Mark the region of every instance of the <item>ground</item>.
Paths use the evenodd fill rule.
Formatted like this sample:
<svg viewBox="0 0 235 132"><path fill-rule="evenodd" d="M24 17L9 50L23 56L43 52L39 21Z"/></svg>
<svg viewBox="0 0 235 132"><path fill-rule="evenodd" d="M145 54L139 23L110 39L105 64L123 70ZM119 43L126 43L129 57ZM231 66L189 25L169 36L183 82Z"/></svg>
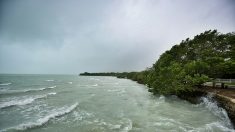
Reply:
<svg viewBox="0 0 235 132"><path fill-rule="evenodd" d="M235 100L235 88L229 88L225 89L219 88L207 87L203 87L202 89L208 92L211 92L216 93L223 96L230 98Z"/></svg>

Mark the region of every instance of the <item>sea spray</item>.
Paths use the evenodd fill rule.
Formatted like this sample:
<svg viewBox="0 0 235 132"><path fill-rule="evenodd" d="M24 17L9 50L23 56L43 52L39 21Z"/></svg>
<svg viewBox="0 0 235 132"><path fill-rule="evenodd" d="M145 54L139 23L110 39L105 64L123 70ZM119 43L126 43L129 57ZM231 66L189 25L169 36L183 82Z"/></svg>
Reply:
<svg viewBox="0 0 235 132"><path fill-rule="evenodd" d="M218 116L221 120L222 123L230 128L233 128L233 126L227 114L226 110L222 109L224 108L219 107L217 101L213 99L214 95L215 94L211 93L209 94L205 97L201 97L202 103L199 104L204 106L216 116Z"/></svg>

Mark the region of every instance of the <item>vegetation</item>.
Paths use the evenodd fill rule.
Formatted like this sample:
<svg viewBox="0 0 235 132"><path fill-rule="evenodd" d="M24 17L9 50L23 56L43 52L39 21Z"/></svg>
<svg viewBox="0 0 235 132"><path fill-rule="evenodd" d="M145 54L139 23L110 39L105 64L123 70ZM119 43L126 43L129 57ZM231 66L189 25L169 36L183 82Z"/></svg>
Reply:
<svg viewBox="0 0 235 132"><path fill-rule="evenodd" d="M192 91L194 87L199 87L205 82L211 79L218 78L235 78L235 33L230 33L224 34L220 33L215 30L210 30L195 36L193 39L186 38L188 39L182 41L180 44L173 46L170 50L163 53L160 57L152 67L140 72L108 73L84 73L80 75L112 76L116 76L120 78L126 78L131 79L140 83L148 85L150 91L154 93L167 94L174 94L178 95L184 93L188 91Z"/></svg>

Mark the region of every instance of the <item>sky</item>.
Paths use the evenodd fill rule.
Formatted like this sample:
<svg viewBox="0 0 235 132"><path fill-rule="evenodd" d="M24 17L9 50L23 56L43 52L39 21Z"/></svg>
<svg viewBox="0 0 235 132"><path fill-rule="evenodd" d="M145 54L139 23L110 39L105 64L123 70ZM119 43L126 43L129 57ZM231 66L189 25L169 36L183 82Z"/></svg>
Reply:
<svg viewBox="0 0 235 132"><path fill-rule="evenodd" d="M35 74L77 74L83 72L107 72L140 71L152 66L157 60L161 54L168 50L174 45L189 37L190 38L207 30L216 29L221 33L235 32L235 0L1 0L0 5L0 73Z"/></svg>

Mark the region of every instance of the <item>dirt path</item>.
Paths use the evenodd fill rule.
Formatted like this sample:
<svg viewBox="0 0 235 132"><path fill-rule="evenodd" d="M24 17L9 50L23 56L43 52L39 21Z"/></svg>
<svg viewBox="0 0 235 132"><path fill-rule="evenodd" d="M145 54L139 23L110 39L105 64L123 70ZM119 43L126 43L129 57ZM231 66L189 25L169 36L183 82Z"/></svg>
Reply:
<svg viewBox="0 0 235 132"><path fill-rule="evenodd" d="M208 87L204 87L199 89L207 93L211 92L214 93L215 93L215 98L222 108L223 108L227 111L228 115L232 122L235 127L235 88L229 88L225 89L219 88Z"/></svg>
<svg viewBox="0 0 235 132"><path fill-rule="evenodd" d="M225 89L219 88L207 87L203 87L202 89L208 92L212 92L226 97L233 99L235 99L235 88L229 88Z"/></svg>

